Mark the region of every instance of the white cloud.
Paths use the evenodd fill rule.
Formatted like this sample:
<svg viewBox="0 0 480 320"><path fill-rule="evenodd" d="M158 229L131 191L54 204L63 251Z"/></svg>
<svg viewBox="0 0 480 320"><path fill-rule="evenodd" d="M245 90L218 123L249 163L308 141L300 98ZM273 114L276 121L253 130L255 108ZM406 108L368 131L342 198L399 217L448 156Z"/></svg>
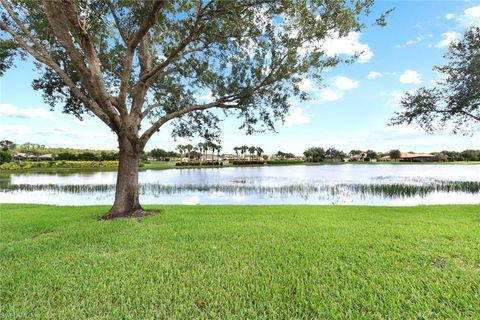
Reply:
<svg viewBox="0 0 480 320"><path fill-rule="evenodd" d="M359 85L359 81L356 81L351 79L347 77L342 76L338 76L334 78L333 84L337 89L342 90L350 90L357 87Z"/></svg>
<svg viewBox="0 0 480 320"><path fill-rule="evenodd" d="M9 104L0 104L0 115L23 118L34 119L42 119L57 122L58 120L50 111L40 108L17 108L16 106Z"/></svg>
<svg viewBox="0 0 480 320"><path fill-rule="evenodd" d="M334 33L329 40L324 43L323 48L326 54L330 56L339 55L348 55L352 56L358 54L359 56L358 62L362 63L366 63L373 57L373 53L368 45L359 41L361 33L357 32L350 32L347 36L343 37L339 37L339 33Z"/></svg>
<svg viewBox="0 0 480 320"><path fill-rule="evenodd" d="M395 108L399 106L400 104L401 99L404 93L404 91L398 90L393 90L388 94L388 98L386 102L386 104L388 107Z"/></svg>
<svg viewBox="0 0 480 320"><path fill-rule="evenodd" d="M451 13L447 13L444 17L448 20L452 20L454 19L459 22L459 23L465 27L468 27L474 25L479 26L480 24L480 6L473 6L475 7L471 7L464 10L463 14L457 15Z"/></svg>
<svg viewBox="0 0 480 320"><path fill-rule="evenodd" d="M325 88L321 90L320 89L319 95L320 99L324 102L332 102L341 99L343 96L343 94L329 88Z"/></svg>
<svg viewBox="0 0 480 320"><path fill-rule="evenodd" d="M444 38L445 39L443 39L435 45L435 47L440 48L447 47L454 41L460 38L460 34L456 32L446 32L442 34Z"/></svg>
<svg viewBox="0 0 480 320"><path fill-rule="evenodd" d="M295 106L290 109L290 111L285 118L285 126L288 127L294 125L309 123L311 119L311 115L307 113L302 109L299 107Z"/></svg>
<svg viewBox="0 0 480 320"><path fill-rule="evenodd" d="M31 129L25 126L17 125L0 125L0 133L9 133L17 135L25 135L30 133L31 131Z"/></svg>
<svg viewBox="0 0 480 320"><path fill-rule="evenodd" d="M341 38L338 32L331 32L325 40L310 42L300 49L298 54L303 55L314 50L321 49L324 51L327 56L345 55L350 56L358 55L358 63L365 63L369 61L374 55L368 44L360 42L361 32L351 32ZM295 33L295 29L291 32Z"/></svg>
<svg viewBox="0 0 480 320"><path fill-rule="evenodd" d="M448 79L449 75L441 72L436 72L437 78L438 79L430 80L430 83L433 85L435 85Z"/></svg>
<svg viewBox="0 0 480 320"><path fill-rule="evenodd" d="M197 94L196 99L200 101L198 102L205 103L209 103L215 101L215 97L213 97L212 91L209 90L202 95L198 95Z"/></svg>
<svg viewBox="0 0 480 320"><path fill-rule="evenodd" d="M465 15L467 16L476 17L480 17L480 6L474 6L476 7L471 7L466 9L464 12Z"/></svg>
<svg viewBox="0 0 480 320"><path fill-rule="evenodd" d="M393 90L385 94L386 97L387 95L387 99L385 104L386 106L391 108L395 108L399 107L403 96L407 93L413 94L416 90L417 89L411 89L409 90Z"/></svg>
<svg viewBox="0 0 480 320"><path fill-rule="evenodd" d="M411 70L404 70L406 71L402 74L401 74L399 79L401 83L406 84L417 84L422 83L421 76L417 71Z"/></svg>
<svg viewBox="0 0 480 320"><path fill-rule="evenodd" d="M35 132L36 135L44 137L48 136L55 137L71 137L76 139L86 139L93 138L91 139L115 138L114 133L106 130L104 131L80 130L73 130L65 125L61 125L51 129L42 130Z"/></svg>
<svg viewBox="0 0 480 320"><path fill-rule="evenodd" d="M310 94L312 99L307 103L311 103L320 102L318 103L332 102L341 99L344 95L343 91L351 90L352 89L358 87L360 82L349 78L344 76L335 76L331 81L331 87L328 87L320 89L316 87L314 82L308 79L304 79L298 83L300 89ZM304 119L301 121L310 121L306 118L310 116L304 113L300 113L301 109L294 109L292 116L291 121L297 123L292 119ZM294 105L298 106L298 101L291 101Z"/></svg>
<svg viewBox="0 0 480 320"><path fill-rule="evenodd" d="M84 117L81 121L79 118L75 117L73 117L71 121L75 124L78 125L83 126L87 126L88 124L86 120L85 119Z"/></svg>
<svg viewBox="0 0 480 320"><path fill-rule="evenodd" d="M379 78L382 74L380 72L376 71L372 71L368 74L367 78L370 79L374 79Z"/></svg>
<svg viewBox="0 0 480 320"><path fill-rule="evenodd" d="M406 135L410 136L411 135L415 135L421 133L419 134L424 135L424 132L420 131L422 130L414 126L400 125L398 125L396 126L389 127L390 134L397 135L397 136Z"/></svg>
<svg viewBox="0 0 480 320"><path fill-rule="evenodd" d="M401 48L415 44L420 42L425 38L422 36L418 36L418 37L412 40L406 41L406 42L402 44L398 44L393 47L397 48Z"/></svg>
<svg viewBox="0 0 480 320"><path fill-rule="evenodd" d="M464 10L464 14L459 17L458 16L458 20L464 25L469 26L473 25L480 26L480 6L473 6L475 7L466 8L468 9Z"/></svg>
<svg viewBox="0 0 480 320"><path fill-rule="evenodd" d="M303 78L298 84L300 90L305 91L311 91L315 90L314 84L310 79L306 78Z"/></svg>

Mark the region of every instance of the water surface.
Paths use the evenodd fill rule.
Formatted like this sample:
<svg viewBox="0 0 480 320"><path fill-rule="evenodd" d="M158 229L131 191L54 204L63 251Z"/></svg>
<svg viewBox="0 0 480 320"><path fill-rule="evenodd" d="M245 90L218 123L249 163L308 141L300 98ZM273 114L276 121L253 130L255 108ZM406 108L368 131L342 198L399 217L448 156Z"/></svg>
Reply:
<svg viewBox="0 0 480 320"><path fill-rule="evenodd" d="M480 166L472 165L441 165L415 164L401 165L379 164L372 165L342 164L344 165L241 167L191 169L148 170L140 172L140 196L142 204L348 204L371 205L399 205L480 203ZM89 172L85 173L14 173L0 179L0 203L36 203L66 205L112 204L117 172Z"/></svg>

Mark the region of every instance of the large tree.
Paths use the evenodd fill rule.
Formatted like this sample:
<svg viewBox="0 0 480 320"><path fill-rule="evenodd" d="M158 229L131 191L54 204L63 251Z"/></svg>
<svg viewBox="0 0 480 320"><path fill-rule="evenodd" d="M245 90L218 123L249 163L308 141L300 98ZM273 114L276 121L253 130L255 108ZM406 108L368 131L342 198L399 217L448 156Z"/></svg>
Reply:
<svg viewBox="0 0 480 320"><path fill-rule="evenodd" d="M361 21L369 12L374 0L291 0L287 1L265 0L186 0L182 1L148 0L1 0L1 18L0 66L2 74L15 60L16 55L34 57L40 76L32 82L35 89L43 91L44 99L53 107L61 105L64 111L80 118L86 114L95 115L117 134L119 146L119 165L114 204L104 218L142 214L138 193L138 164L139 156L149 139L168 122L173 121L173 135L179 137L198 135L208 139L216 138L220 116L234 113L244 121L241 126L248 134L274 128L274 121L282 121L289 108L289 96L306 97L299 89L299 81L306 76L320 81L322 69L333 67L343 61L350 61L350 57L342 60L337 56L326 55L323 46L325 42L362 29L366 25ZM383 14L376 22L382 26L385 20ZM214 97L206 101L205 96Z"/></svg>
<svg viewBox="0 0 480 320"><path fill-rule="evenodd" d="M7 151L15 149L16 145L16 144L11 141L7 140L4 140L0 141L0 146L3 151Z"/></svg>
<svg viewBox="0 0 480 320"><path fill-rule="evenodd" d="M423 87L412 93L405 93L401 101L402 111L397 112L391 123L395 125L416 123L422 128L428 132L447 128L451 126L453 133L469 134L480 127L480 27L473 27L468 29L461 40L453 41L444 57L449 64L433 68L442 75L443 80L433 87L429 88Z"/></svg>

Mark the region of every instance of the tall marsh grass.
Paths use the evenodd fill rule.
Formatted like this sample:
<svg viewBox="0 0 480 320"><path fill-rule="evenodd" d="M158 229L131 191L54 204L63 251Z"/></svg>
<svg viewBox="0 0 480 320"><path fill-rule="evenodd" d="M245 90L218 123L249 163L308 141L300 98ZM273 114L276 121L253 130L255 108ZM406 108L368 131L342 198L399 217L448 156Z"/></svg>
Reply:
<svg viewBox="0 0 480 320"><path fill-rule="evenodd" d="M385 198L404 198L417 196L424 197L435 192L456 192L474 194L480 194L480 181L450 181L436 180L421 184L402 183L358 184L297 184L273 186L267 186L241 183L225 184L203 184L165 185L157 183L140 184L140 195L173 195L191 192L220 192L235 195L254 195L274 197L291 196L298 196L304 198L317 195L327 194L332 196L346 194L351 194L363 196L375 196ZM44 191L50 193L87 194L102 194L115 192L115 184L66 185L48 184L9 184L4 182L0 184L0 192L13 192L17 191L24 192Z"/></svg>

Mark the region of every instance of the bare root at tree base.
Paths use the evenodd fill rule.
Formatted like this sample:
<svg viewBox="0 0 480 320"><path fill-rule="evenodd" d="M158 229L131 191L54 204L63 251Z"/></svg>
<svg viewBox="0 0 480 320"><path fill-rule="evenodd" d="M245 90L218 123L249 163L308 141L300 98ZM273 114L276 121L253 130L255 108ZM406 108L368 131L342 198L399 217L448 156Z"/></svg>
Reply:
<svg viewBox="0 0 480 320"><path fill-rule="evenodd" d="M136 218L155 215L159 214L162 212L159 210L147 210L139 209L134 211L121 213L113 213L109 212L102 216L97 219L100 220L111 220L119 218Z"/></svg>

